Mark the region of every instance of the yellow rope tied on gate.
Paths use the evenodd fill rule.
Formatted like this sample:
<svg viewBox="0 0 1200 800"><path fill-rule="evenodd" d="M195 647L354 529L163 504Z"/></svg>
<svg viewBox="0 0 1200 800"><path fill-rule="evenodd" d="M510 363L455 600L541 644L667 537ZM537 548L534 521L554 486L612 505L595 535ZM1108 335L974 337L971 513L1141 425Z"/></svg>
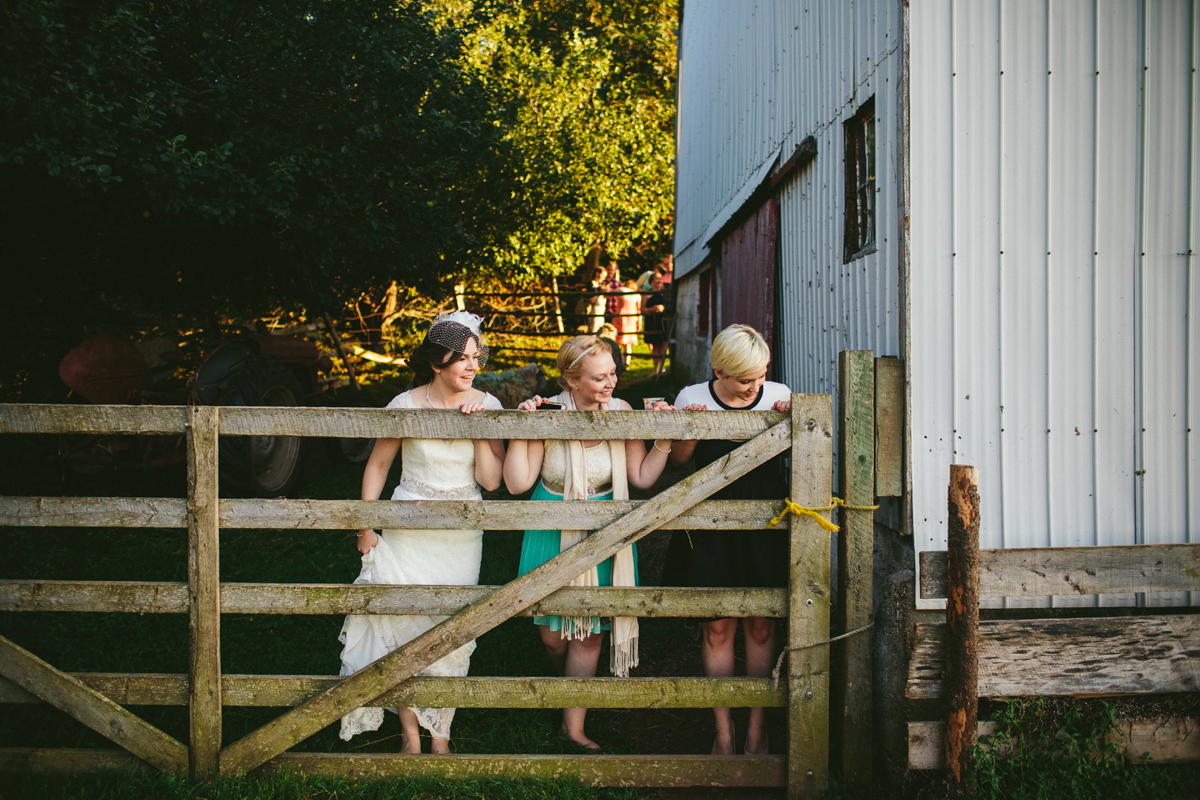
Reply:
<svg viewBox="0 0 1200 800"><path fill-rule="evenodd" d="M847 504L840 498L834 497L829 505L821 507L808 507L802 506L788 499L784 499L785 507L781 513L769 521L769 527L773 527L783 520L789 513L799 516L808 516L812 518L825 530L831 532L838 532L840 527L823 517L819 512L828 511L840 507L850 510L865 511L872 511L878 509L879 505L865 506L852 506Z"/></svg>

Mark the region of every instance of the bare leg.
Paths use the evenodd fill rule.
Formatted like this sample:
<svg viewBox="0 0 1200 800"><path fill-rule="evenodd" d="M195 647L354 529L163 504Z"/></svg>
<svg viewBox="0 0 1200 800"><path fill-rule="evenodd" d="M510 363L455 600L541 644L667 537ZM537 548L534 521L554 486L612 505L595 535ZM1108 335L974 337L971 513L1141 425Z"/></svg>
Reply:
<svg viewBox="0 0 1200 800"><path fill-rule="evenodd" d="M567 640L561 637L561 631L551 631L548 625L539 625L539 631L544 645L558 674L565 677L595 677L603 636L599 634L580 639ZM598 745L584 734L584 724L587 708L569 708L563 710L563 732L578 744L591 749L598 749Z"/></svg>
<svg viewBox="0 0 1200 800"><path fill-rule="evenodd" d="M415 713L409 708L399 708L398 713L402 728L400 754L421 754L420 727Z"/></svg>
<svg viewBox="0 0 1200 800"><path fill-rule="evenodd" d="M734 643L737 627L737 619L722 619L703 623L702 650L702 660L706 677L730 677L734 675ZM729 708L713 708L716 726L716 736L713 753L721 755L733 755L735 751L733 722Z"/></svg>
<svg viewBox="0 0 1200 800"><path fill-rule="evenodd" d="M560 636L560 631L552 631L548 625L537 625L543 643L557 675L560 677L564 677L569 642Z"/></svg>
<svg viewBox="0 0 1200 800"><path fill-rule="evenodd" d="M774 666L776 625L774 620L761 617L749 617L742 620L746 649L746 673L748 677L767 677ZM764 709L760 707L750 709L749 724L744 752L749 755L767 754L768 748Z"/></svg>

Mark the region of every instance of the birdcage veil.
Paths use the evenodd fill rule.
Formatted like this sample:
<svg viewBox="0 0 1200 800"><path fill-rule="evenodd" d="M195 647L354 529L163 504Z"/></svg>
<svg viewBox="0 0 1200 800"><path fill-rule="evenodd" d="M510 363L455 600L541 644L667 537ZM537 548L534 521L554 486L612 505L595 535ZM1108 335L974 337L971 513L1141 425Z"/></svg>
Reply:
<svg viewBox="0 0 1200 800"><path fill-rule="evenodd" d="M478 348L478 362L481 367L487 363L489 352L484 335L481 329L482 317L466 311L456 311L439 315L432 324L424 340L458 353L464 353L468 339L475 338Z"/></svg>

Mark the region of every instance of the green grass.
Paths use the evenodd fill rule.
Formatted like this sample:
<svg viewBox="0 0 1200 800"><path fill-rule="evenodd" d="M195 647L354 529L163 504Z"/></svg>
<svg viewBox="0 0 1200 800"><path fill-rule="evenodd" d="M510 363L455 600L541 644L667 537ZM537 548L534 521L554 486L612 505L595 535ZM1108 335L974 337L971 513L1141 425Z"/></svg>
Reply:
<svg viewBox="0 0 1200 800"><path fill-rule="evenodd" d="M61 800L239 800L254 798L265 800L496 800L631 800L637 796L628 790L597 790L567 781L482 779L453 782L424 779L392 781L357 781L316 777L305 778L291 772L231 779L219 779L206 783L196 784L159 773L105 770L94 774L73 776L8 775L0 789L0 800L34 797Z"/></svg>

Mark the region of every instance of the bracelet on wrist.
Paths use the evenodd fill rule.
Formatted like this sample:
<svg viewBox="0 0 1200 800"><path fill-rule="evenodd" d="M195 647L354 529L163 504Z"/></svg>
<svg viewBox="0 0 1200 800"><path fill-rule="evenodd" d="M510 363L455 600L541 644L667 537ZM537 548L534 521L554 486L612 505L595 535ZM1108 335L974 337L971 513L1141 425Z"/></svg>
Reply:
<svg viewBox="0 0 1200 800"><path fill-rule="evenodd" d="M673 448L671 448L664 450L658 446L658 440L656 439L653 443L653 447L661 452L665 454L669 454Z"/></svg>

